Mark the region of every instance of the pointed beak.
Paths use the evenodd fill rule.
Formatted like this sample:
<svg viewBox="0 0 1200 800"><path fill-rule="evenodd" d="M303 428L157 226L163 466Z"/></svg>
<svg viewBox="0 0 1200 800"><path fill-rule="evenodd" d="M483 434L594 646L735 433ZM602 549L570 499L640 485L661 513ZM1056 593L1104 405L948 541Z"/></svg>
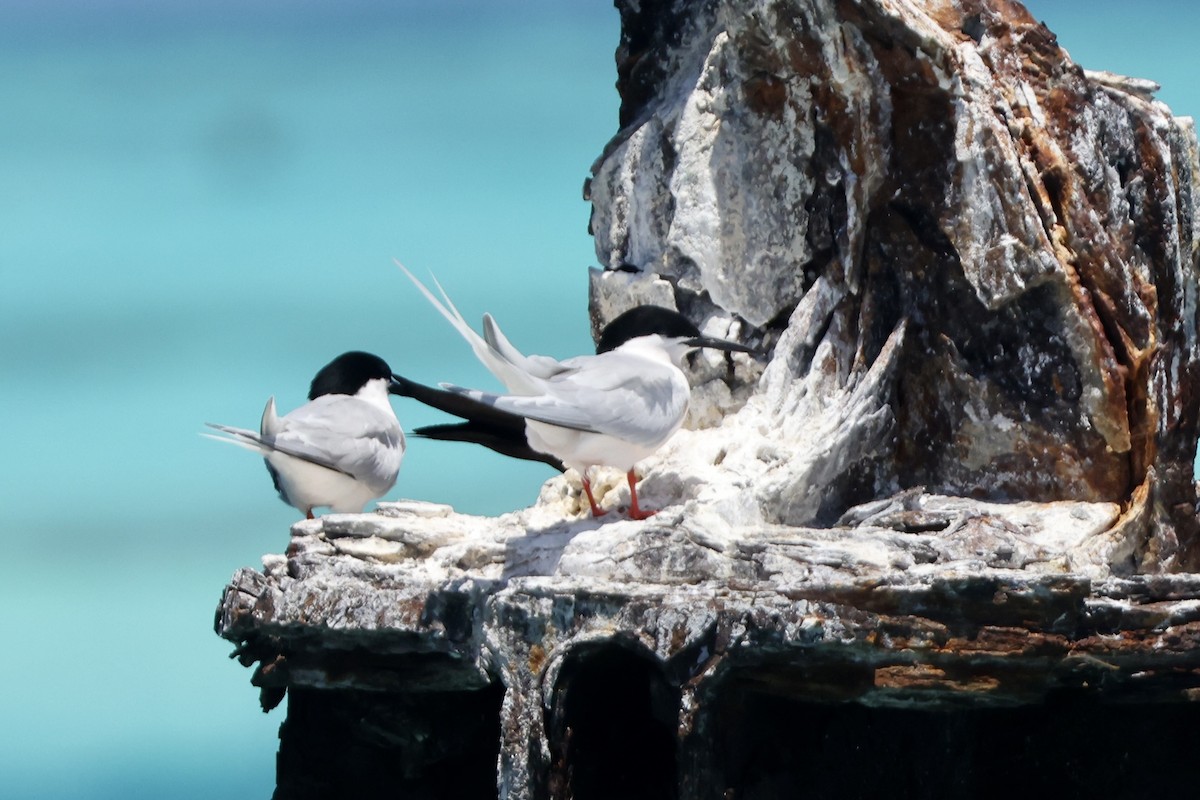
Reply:
<svg viewBox="0 0 1200 800"><path fill-rule="evenodd" d="M410 396L407 387L409 383L406 379L396 374L392 374L388 387L389 394L401 396Z"/></svg>
<svg viewBox="0 0 1200 800"><path fill-rule="evenodd" d="M754 355L758 355L759 351L751 347L730 341L702 336L685 340L685 344L692 347L702 348L717 349L729 352L741 352Z"/></svg>

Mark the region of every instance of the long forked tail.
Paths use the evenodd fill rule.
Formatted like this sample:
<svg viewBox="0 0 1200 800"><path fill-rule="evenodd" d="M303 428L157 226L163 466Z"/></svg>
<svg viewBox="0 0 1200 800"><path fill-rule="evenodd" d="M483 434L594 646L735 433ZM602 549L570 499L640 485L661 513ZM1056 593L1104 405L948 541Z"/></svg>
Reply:
<svg viewBox="0 0 1200 800"><path fill-rule="evenodd" d="M223 436L203 432L199 435L212 440L235 445L262 455L266 455L271 452L272 448L264 443L259 434L253 431L214 423L206 422L205 425L227 435Z"/></svg>
<svg viewBox="0 0 1200 800"><path fill-rule="evenodd" d="M537 380L529 375L522 365L526 359L501 336L497 341L503 340L504 352L492 346L467 323L436 278L432 280L442 296L441 301L399 261L394 259L395 263L434 307L458 332L471 347L477 358L511 393L525 394L541 392ZM514 353L519 359L513 359ZM495 325L493 319L490 324Z"/></svg>
<svg viewBox="0 0 1200 800"><path fill-rule="evenodd" d="M316 454L292 447L284 446L276 442L268 442L263 440L260 434L248 430L211 423L204 424L228 435L224 437L205 433L199 435L213 440L236 445L266 457L273 453L278 453L307 462L316 466L349 476L355 477L352 473L325 459Z"/></svg>

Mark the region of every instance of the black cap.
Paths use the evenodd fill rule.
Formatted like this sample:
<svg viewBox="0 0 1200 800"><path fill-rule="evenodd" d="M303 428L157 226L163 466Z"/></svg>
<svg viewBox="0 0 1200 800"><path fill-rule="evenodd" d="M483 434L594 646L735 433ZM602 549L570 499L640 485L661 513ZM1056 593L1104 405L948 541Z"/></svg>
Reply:
<svg viewBox="0 0 1200 800"><path fill-rule="evenodd" d="M657 306L647 305L634 308L619 315L606 326L601 334L596 350L597 354L612 350L635 338L657 334L666 338L686 340L685 344L698 348L702 347L718 349L731 352L759 353L754 348L734 342L703 336L697 326L677 311Z"/></svg>
<svg viewBox="0 0 1200 800"><path fill-rule="evenodd" d="M382 358L362 351L350 351L339 356L321 369L313 379L308 396L310 401L318 397L331 394L355 394L370 380L381 378L391 380L393 376L391 368Z"/></svg>
<svg viewBox="0 0 1200 800"><path fill-rule="evenodd" d="M595 350L598 354L612 350L637 337L657 334L669 338L695 338L701 335L700 330L689 320L678 312L667 308L651 305L643 305L631 309L617 316L603 329Z"/></svg>

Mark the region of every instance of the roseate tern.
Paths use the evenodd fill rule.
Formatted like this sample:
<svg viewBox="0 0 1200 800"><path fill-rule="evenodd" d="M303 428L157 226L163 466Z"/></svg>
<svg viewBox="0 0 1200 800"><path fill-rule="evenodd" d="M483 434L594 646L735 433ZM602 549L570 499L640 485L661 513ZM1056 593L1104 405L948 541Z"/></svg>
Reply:
<svg viewBox="0 0 1200 800"><path fill-rule="evenodd" d="M595 355L584 355L560 361L544 356L524 356L508 341L490 314L484 314L482 337L469 326L437 281L445 304L398 262L420 291L469 343L479 360L508 388L508 394L496 394L443 383L444 390L526 420L526 440L531 450L551 455L579 473L593 516L603 516L591 490L590 468L604 465L625 471L631 492L630 517L641 520L656 512L642 510L637 501L635 464L658 450L681 426L689 404L690 388L681 366L686 354L699 347L754 353L754 349L737 343L702 336L697 327L679 312L656 306L639 306L615 318L603 331Z"/></svg>
<svg viewBox="0 0 1200 800"><path fill-rule="evenodd" d="M368 501L381 497L394 485L405 450L405 437L388 398L389 393L398 393L401 384L383 359L368 353L353 351L338 356L316 374L311 384L308 403L279 418L273 396L267 402L258 432L211 423L205 423L228 436L205 434L208 438L231 443L261 454L281 499L313 519L313 507L328 507L335 512L360 512Z"/></svg>

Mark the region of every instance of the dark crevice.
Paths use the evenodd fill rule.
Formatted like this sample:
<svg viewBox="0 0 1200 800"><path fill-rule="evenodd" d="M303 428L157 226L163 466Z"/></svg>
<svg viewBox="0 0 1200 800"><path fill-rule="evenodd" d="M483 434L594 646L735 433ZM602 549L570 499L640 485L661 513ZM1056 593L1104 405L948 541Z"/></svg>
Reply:
<svg viewBox="0 0 1200 800"><path fill-rule="evenodd" d="M844 178L831 182L825 176L843 174L838 143L832 128L814 120L814 149L809 168L814 186L813 192L805 201L804 207L808 217L805 238L812 255L802 269L802 288L806 292L838 254L839 243L847 240L848 214Z"/></svg>
<svg viewBox="0 0 1200 800"><path fill-rule="evenodd" d="M621 20L621 39L616 51L617 86L621 96L619 123L622 128L630 126L651 104L666 81L667 69L672 63L666 54L678 48L685 27L695 10L685 4L679 4L616 2Z"/></svg>
<svg viewBox="0 0 1200 800"><path fill-rule="evenodd" d="M981 14L976 13L965 17L960 30L966 35L973 39L976 43L980 43L987 32L987 27L984 23Z"/></svg>
<svg viewBox="0 0 1200 800"><path fill-rule="evenodd" d="M552 756L550 795L557 800L612 800L669 800L676 796L676 728L678 723L679 691L666 680L661 664L649 654L615 643L582 647L566 658L555 686L553 708L547 712L546 730Z"/></svg>
<svg viewBox="0 0 1200 800"><path fill-rule="evenodd" d="M498 683L477 692L400 693L290 688L287 719L280 728L280 748L277 759L277 785L273 800L363 800L400 797L428 800L490 800L497 797L497 763L500 741L500 707L504 692Z"/></svg>
<svg viewBox="0 0 1200 800"><path fill-rule="evenodd" d="M1055 691L1041 704L1001 709L925 710L817 702L780 693L785 687L749 681L729 681L724 689L702 702L703 716L686 747L696 763L708 766L689 788L699 800L770 800L795 797L817 800L840 798L1003 798L1026 793L1028 776L1036 776L1036 795L1063 797L1152 797L1189 796L1195 788L1190 764L1198 737L1184 733L1200 725L1200 708L1192 704L1105 704L1083 691ZM1154 769L1135 769L1137 764L1155 764Z"/></svg>

